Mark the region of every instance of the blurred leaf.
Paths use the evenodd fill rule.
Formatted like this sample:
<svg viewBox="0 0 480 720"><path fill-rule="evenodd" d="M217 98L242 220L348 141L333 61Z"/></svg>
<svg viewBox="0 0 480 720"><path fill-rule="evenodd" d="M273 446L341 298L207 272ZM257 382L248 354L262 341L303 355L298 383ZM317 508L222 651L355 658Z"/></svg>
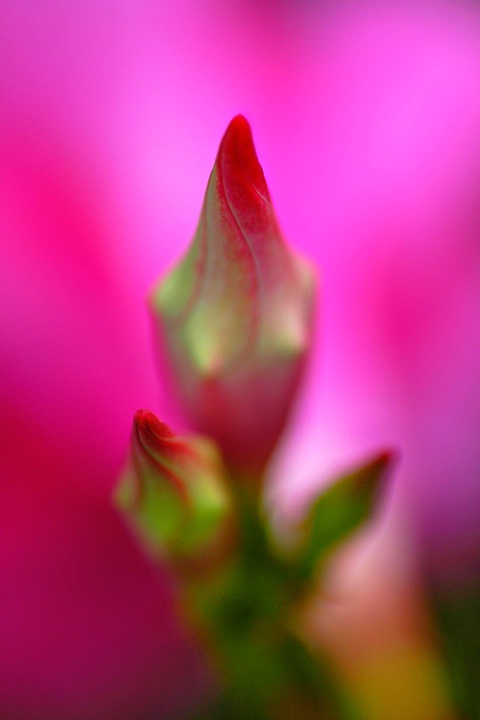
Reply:
<svg viewBox="0 0 480 720"><path fill-rule="evenodd" d="M473 587L452 589L447 592L438 590L433 592L433 599L438 629L440 633L452 697L460 720L479 720L480 716L480 584Z"/></svg>
<svg viewBox="0 0 480 720"><path fill-rule="evenodd" d="M303 573L311 575L320 559L334 547L346 539L363 525L370 520L377 504L379 494L384 484L385 478L392 462L392 453L383 452L365 466L341 478L335 482L313 502L301 527L303 539L299 562Z"/></svg>

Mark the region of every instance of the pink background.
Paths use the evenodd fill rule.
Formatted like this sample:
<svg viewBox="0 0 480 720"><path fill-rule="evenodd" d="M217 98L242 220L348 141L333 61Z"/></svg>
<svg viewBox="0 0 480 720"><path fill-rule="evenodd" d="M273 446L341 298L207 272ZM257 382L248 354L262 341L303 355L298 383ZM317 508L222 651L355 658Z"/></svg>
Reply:
<svg viewBox="0 0 480 720"><path fill-rule="evenodd" d="M319 265L322 282L316 348L289 439L276 465L277 489L283 501L296 498L381 446L400 448L401 458L388 514L399 557L408 546L442 580L466 581L478 570L480 530L479 440L480 182L480 13L474 2L245 2L231 0L40 3L18 0L0 8L0 717L12 720L158 717L205 690L202 672L172 610L167 576L144 559L110 506L109 497L125 453L133 413L147 406L166 420L176 418L156 376L144 296L154 280L182 253L194 231L208 177L223 130L238 111L249 119L280 222L290 242Z"/></svg>

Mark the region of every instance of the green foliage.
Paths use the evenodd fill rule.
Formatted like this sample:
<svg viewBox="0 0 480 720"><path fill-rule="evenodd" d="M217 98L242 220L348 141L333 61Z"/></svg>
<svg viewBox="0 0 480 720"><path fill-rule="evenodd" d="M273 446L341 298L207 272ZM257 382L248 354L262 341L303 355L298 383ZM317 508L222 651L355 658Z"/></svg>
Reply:
<svg viewBox="0 0 480 720"><path fill-rule="evenodd" d="M302 577L298 570L298 561L281 555L272 540L268 520L258 509L258 503L251 494L237 493L235 506L239 517L237 543L232 557L210 578L198 578L183 586L187 606L191 608L195 623L210 640L213 662L219 674L221 692L206 716L211 720L272 720L292 716L284 708L299 706L307 717L329 720L362 720L359 712L319 649L313 654L296 633L298 610L304 599L314 591L315 580ZM338 496L330 489L323 497L335 497L335 504L327 503L327 509L332 508L344 518L350 517L349 523L343 520L341 528L349 533L366 521L375 501L372 495L366 508L364 490L359 494L363 502L361 513L354 517L351 508L341 514L341 507L344 502L352 503L352 477L356 483L363 472L365 485L378 484L387 460L382 459L346 479L347 492ZM325 538L333 538L331 521L325 532ZM336 543L342 540L335 532Z"/></svg>
<svg viewBox="0 0 480 720"><path fill-rule="evenodd" d="M458 587L447 590L438 590L432 591L435 614L445 657L447 673L453 701L458 713L458 720L478 720L480 716L480 587L477 580L477 586Z"/></svg>
<svg viewBox="0 0 480 720"><path fill-rule="evenodd" d="M363 467L337 480L313 502L302 524L301 531L301 539L298 562L303 574L308 577L314 573L319 562L333 549L371 519L387 471L391 463L391 454L383 453Z"/></svg>
<svg viewBox="0 0 480 720"><path fill-rule="evenodd" d="M216 464L191 462L190 453L176 457L173 466L167 454L175 439L169 438L162 444L157 437L153 455L134 444L133 452L137 462L127 468L117 493L117 501L146 540L163 551L177 577L181 602L193 626L205 640L220 681L220 693L204 716L197 714L195 720L274 720L293 717L288 708L300 706L305 717L321 717L327 720L361 720L353 704L324 657L306 646L296 632L299 607L314 591L322 558L367 522L371 516L391 457L384 453L362 468L338 480L314 501L299 529L300 540L293 554L284 555L274 541L268 517L261 511L261 496L244 488L230 485L229 505L218 502L216 476L208 471ZM185 553L200 560L200 564L193 573L182 564ZM228 520L227 546L221 547L226 536L213 534L218 523ZM213 538L212 544L204 544L205 536Z"/></svg>

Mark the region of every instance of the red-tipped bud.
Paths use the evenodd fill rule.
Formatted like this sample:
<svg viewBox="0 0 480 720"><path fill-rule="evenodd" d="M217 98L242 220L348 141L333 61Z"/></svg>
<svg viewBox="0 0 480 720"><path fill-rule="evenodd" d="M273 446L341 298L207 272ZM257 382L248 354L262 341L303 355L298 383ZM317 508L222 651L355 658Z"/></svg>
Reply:
<svg viewBox="0 0 480 720"><path fill-rule="evenodd" d="M249 124L239 115L230 124L221 143L216 161L210 177L197 231L187 255L153 291L151 302L160 349L184 407L195 427L217 441L231 470L235 473L256 479L261 475L282 431L298 385L311 339L315 284L313 270L287 247L277 223L261 166L257 159Z"/></svg>
<svg viewBox="0 0 480 720"><path fill-rule="evenodd" d="M149 410L139 410L134 417L130 453L116 492L116 498L120 507L129 514L134 524L149 544L168 557L200 557L206 548L210 549L216 539L224 535L225 525L230 514L230 501L226 489L225 478L218 451L210 440L199 437L178 437Z"/></svg>

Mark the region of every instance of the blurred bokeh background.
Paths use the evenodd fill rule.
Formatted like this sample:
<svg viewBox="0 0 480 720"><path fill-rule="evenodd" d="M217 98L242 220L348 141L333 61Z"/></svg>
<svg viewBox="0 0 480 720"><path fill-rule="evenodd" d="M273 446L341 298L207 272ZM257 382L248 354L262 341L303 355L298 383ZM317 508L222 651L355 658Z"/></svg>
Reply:
<svg viewBox="0 0 480 720"><path fill-rule="evenodd" d="M339 471L386 445L400 450L392 493L371 530L339 559L311 615L311 636L328 645L372 720L443 720L453 717L442 681L442 669L423 593L423 580L449 594L478 585L480 558L480 423L480 212L480 9L477 3L424 0L346 2L223 0L37 2L18 0L0 5L0 716L6 720L123 720L166 717L185 710L207 692L209 683L191 638L176 616L169 575L144 558L110 505L110 494L125 454L133 412L144 406L173 421L176 414L156 377L144 296L154 280L183 252L192 236L220 138L231 118L240 112L249 119L280 222L290 243L316 263L322 277L315 351L290 433L272 469L272 496L279 509L293 506Z"/></svg>

